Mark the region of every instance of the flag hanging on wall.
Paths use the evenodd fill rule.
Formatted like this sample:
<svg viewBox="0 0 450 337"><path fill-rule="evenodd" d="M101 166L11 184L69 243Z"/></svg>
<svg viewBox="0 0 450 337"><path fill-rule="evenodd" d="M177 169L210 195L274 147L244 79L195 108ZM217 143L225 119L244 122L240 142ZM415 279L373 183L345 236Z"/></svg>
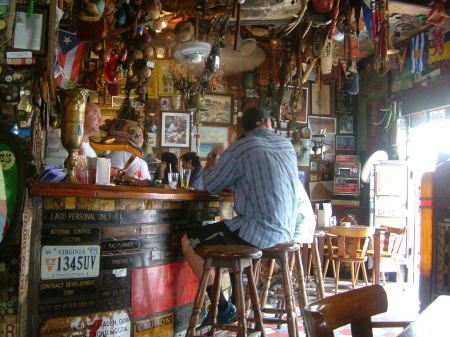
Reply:
<svg viewBox="0 0 450 337"><path fill-rule="evenodd" d="M429 42L428 57L428 64L430 64L444 60L450 58L450 23L448 20L446 23L440 26L433 27L429 32L428 37Z"/></svg>
<svg viewBox="0 0 450 337"><path fill-rule="evenodd" d="M410 44L410 72L414 74L418 74L426 69L426 54L427 32L422 32L411 38Z"/></svg>
<svg viewBox="0 0 450 337"><path fill-rule="evenodd" d="M57 86L63 88L67 88L70 80L77 82L81 64L83 58L83 54L86 43L78 40L75 33L68 32L63 30L58 30L58 45L57 47L58 51L56 59L55 70L54 76L55 76Z"/></svg>

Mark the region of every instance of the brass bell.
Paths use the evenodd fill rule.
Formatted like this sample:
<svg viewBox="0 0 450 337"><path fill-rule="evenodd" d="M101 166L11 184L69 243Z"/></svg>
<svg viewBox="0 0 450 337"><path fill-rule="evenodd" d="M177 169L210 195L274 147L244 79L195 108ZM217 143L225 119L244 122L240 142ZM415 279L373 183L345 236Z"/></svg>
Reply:
<svg viewBox="0 0 450 337"><path fill-rule="evenodd" d="M207 111L208 109L205 104L204 99L204 98L200 93L196 93L196 94L190 97L189 103L187 108L190 110L194 110Z"/></svg>

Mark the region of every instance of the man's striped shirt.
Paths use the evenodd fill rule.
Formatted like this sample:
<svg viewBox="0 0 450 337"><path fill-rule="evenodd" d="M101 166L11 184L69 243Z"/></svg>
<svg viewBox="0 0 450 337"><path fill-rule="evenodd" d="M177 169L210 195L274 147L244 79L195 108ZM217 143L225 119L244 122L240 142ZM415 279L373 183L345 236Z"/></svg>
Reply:
<svg viewBox="0 0 450 337"><path fill-rule="evenodd" d="M205 188L212 194L219 192L225 188L231 186L233 190L234 200L234 209L237 216L230 220L224 220L231 231L239 230L239 236L246 241L259 248L266 248L281 243L290 242L293 237L298 209L299 189L299 183L296 154L291 143L285 138L275 134L271 129L263 128L254 131L249 135L228 148L217 163L204 172L203 181Z"/></svg>

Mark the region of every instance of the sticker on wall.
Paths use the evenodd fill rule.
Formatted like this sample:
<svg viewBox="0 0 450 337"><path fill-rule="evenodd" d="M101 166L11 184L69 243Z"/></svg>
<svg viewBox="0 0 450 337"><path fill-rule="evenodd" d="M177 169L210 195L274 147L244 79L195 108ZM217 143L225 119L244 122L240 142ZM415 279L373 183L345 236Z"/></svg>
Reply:
<svg viewBox="0 0 450 337"><path fill-rule="evenodd" d="M137 321L134 322L134 337L151 337L155 336L162 337L172 337L174 333L173 314L169 314L165 315L159 316Z"/></svg>
<svg viewBox="0 0 450 337"><path fill-rule="evenodd" d="M125 310L120 310L118 311L114 311L95 313L91 314L49 319L42 327L40 331L40 337L58 337L81 336L97 336L120 337L131 337L131 323L128 314Z"/></svg>
<svg viewBox="0 0 450 337"><path fill-rule="evenodd" d="M100 245L81 245L79 246L46 246L42 247L41 260L41 279L44 280L59 279L96 277L99 275L100 257Z"/></svg>

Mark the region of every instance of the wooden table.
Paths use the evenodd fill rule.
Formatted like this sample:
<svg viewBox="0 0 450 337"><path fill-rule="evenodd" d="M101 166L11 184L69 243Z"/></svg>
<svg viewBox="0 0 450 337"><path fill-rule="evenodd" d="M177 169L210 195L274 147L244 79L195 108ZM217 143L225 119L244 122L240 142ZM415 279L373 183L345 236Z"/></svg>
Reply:
<svg viewBox="0 0 450 337"><path fill-rule="evenodd" d="M440 296L434 301L397 337L448 337L450 334L450 321L448 315L450 304L450 296L444 296Z"/></svg>

